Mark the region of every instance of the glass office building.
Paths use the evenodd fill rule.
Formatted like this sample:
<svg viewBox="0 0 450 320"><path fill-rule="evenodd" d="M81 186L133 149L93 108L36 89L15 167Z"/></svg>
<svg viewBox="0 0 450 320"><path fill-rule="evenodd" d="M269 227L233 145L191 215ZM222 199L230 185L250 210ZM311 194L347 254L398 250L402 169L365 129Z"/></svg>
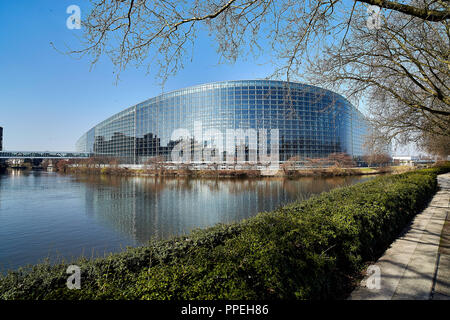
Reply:
<svg viewBox="0 0 450 320"><path fill-rule="evenodd" d="M203 134L211 128L224 133L224 143L226 130L255 129L260 136L260 129L267 129L267 149L270 150L270 129L278 129L279 161L285 161L293 157L306 158L323 158L332 153L346 153L354 157L363 156L364 137L368 132L369 128L363 115L343 97L333 92L317 87L298 83L268 80L247 80L243 81L227 81L200 85L165 93L128 108L100 123L83 135L77 142L77 152L90 152L98 156L118 157L122 163L143 164L154 156L171 162L171 151L178 142L172 139L174 130L182 128L192 133L193 143L204 148L215 143ZM224 151L223 158L227 158Z"/></svg>

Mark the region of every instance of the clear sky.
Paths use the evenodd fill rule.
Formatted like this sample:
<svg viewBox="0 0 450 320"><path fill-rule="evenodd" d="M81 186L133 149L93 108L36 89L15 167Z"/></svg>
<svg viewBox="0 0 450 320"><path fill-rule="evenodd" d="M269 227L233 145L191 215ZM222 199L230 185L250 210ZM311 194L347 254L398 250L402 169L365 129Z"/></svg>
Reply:
<svg viewBox="0 0 450 320"><path fill-rule="evenodd" d="M83 30L69 30L66 26L66 19L70 16L66 12L66 8L73 3L81 7L81 19L87 12L87 1L73 0L47 0L33 1L0 1L0 126L4 126L4 150L69 151L75 149L74 145L77 139L86 131L102 120L130 106L159 94L162 89L154 75L146 73L145 67L138 69L131 67L121 74L121 78L117 84L113 66L106 56L91 70L88 57L78 60L57 51L50 45L52 41L57 49L67 51L67 46L76 49ZM193 61L186 61L184 69L166 83L164 90L168 91L203 83L226 80L264 78L273 71L269 65L262 65L251 58L246 61L239 61L235 64L218 64L218 58L213 43L206 37L202 37L196 44Z"/></svg>
<svg viewBox="0 0 450 320"><path fill-rule="evenodd" d="M62 51L80 48L80 40L83 30L69 30L66 26L66 21L69 16L65 11L68 6L74 4L81 8L81 18L88 13L88 1L83 0L0 1L0 124L4 129L4 150L69 151L75 150L75 142L86 131L101 121L125 108L160 94L162 89L154 74L147 74L145 68L137 69L132 66L122 73L118 84L113 73L114 67L107 57L103 58L91 69L89 57L77 60L54 49L50 43ZM234 64L218 64L219 58L216 53L214 43L205 35L196 41L193 61L187 60L184 69L168 80L163 90L169 91L208 82L228 80L265 78L273 72L272 66L266 62L271 59L263 56L257 61L251 57L239 60Z"/></svg>

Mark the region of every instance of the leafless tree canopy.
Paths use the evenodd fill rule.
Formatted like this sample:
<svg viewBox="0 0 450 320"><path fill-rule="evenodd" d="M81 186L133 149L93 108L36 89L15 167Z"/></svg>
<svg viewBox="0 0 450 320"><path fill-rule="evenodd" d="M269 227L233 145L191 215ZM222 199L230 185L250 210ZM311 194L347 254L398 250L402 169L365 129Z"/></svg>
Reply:
<svg viewBox="0 0 450 320"><path fill-rule="evenodd" d="M302 55L314 42L329 35L334 36L347 27L353 13L347 0L311 0L307 1L289 0L215 0L211 1L199 0L190 1L164 0L149 1L143 0L92 0L92 11L82 22L85 29L85 46L73 53L91 54L95 61L103 54L109 55L120 71L130 63L160 68L160 74L164 79L178 70L190 53L199 28L203 25L216 37L218 53L227 60L234 60L245 49L259 51L259 44L266 41L283 61L287 72L301 64ZM358 0L352 8L360 7L364 4L373 4L431 21L448 21L450 17L449 0L439 0L413 1L409 4L402 1L368 0Z"/></svg>
<svg viewBox="0 0 450 320"><path fill-rule="evenodd" d="M381 16L380 29L368 29L362 15L356 11L350 25L351 36L340 44L328 46L322 56L310 61L308 72L311 82L343 91L345 95L356 101L366 97L373 121L381 137L391 141L395 137L402 142L418 141L424 131L433 135L450 136L450 76L450 38L448 21L433 22L395 12Z"/></svg>
<svg viewBox="0 0 450 320"><path fill-rule="evenodd" d="M82 21L85 32L85 42L82 48L71 53L92 56L94 64L101 55L109 55L119 72L131 64L157 70L163 82L171 75L175 74L191 56L198 32L206 30L216 39L217 51L221 60L234 62L238 57L251 53L268 55L274 60L274 74L268 76L306 80L337 91L355 100L366 99L373 114L372 118L382 136L388 140L418 141L422 132L440 136L449 136L450 99L449 95L450 49L450 0L358 0L353 2L341 0L196 0L192 1L162 0L149 1L141 0L92 0L92 12ZM375 5L381 8L379 28L367 28L368 5Z"/></svg>
<svg viewBox="0 0 450 320"><path fill-rule="evenodd" d="M437 156L444 160L450 155L450 136L432 134L424 130L421 135L418 144L421 149L432 155Z"/></svg>

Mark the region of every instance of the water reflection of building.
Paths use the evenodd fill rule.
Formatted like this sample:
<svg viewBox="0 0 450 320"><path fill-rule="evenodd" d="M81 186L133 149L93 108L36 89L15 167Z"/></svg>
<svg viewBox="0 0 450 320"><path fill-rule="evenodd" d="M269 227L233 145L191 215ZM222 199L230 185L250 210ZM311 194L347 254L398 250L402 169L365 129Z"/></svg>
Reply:
<svg viewBox="0 0 450 320"><path fill-rule="evenodd" d="M95 218L103 224L144 244L151 238L166 238L172 235L178 235L187 233L196 228L202 228L216 224L220 222L227 223L244 219L254 215L259 212L268 211L295 200L302 200L312 195L339 185L351 184L356 178L340 179L303 179L299 180L269 179L218 180L212 179L176 179L146 178L103 177L91 176L80 180L87 184L86 193L86 213Z"/></svg>

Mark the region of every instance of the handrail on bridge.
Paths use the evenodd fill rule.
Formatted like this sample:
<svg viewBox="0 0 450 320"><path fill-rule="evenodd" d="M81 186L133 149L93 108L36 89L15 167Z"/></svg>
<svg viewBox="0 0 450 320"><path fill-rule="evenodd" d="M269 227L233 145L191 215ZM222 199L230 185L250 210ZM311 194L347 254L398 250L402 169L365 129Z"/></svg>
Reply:
<svg viewBox="0 0 450 320"><path fill-rule="evenodd" d="M39 158L37 159L49 158L58 159L56 158L66 159L85 158L89 158L93 154L86 152L61 152L53 151L55 152L47 151L42 152L38 151L0 151L0 159L22 159Z"/></svg>

